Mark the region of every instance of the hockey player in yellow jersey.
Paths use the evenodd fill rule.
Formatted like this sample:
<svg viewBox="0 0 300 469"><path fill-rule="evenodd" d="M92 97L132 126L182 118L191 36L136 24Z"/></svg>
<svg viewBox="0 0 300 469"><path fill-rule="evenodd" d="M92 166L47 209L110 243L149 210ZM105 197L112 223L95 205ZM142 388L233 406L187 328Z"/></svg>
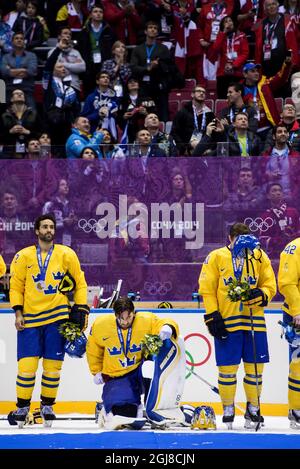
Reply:
<svg viewBox="0 0 300 469"><path fill-rule="evenodd" d="M17 394L17 409L8 415L9 424L23 426L28 413L35 383L35 377L40 357L43 358L43 369L41 385L41 413L45 426L50 426L55 417L52 406L54 405L57 394L64 355L64 348L65 340L58 331L59 325L68 320L78 324L83 331L86 327L89 310L87 303L87 284L76 253L69 247L54 243L56 224L55 217L51 214L46 214L36 218L34 227L37 238L37 244L23 249L16 254L11 264L10 297L11 306L15 312L15 326L17 330L17 340L18 372L16 384ZM74 304L71 309L69 300L65 293L74 291Z"/></svg>
<svg viewBox="0 0 300 469"><path fill-rule="evenodd" d="M236 266L232 252L234 242L241 235L246 235L250 233L248 226L241 223L235 223L230 229L229 235L230 245L215 250L210 253L203 264L199 279L199 292L203 297L205 312L204 319L210 333L214 337L216 361L219 371L218 385L224 411L223 421L231 429L234 418L234 402L237 381L236 376L239 365L243 359L245 374L243 383L247 401L247 407L245 415L245 426L252 427L254 422L262 423L264 418L260 415L259 400L262 384L263 364L269 361L266 327L263 307L267 305L276 292L276 279L269 258L262 250L254 249L247 268L244 260ZM228 297L229 286L233 279L237 277L235 269L239 270L240 279L251 285L250 296L247 302L234 302ZM252 333L250 315L250 307L253 317L254 340ZM255 343L256 352L254 354L253 339Z"/></svg>
<svg viewBox="0 0 300 469"><path fill-rule="evenodd" d="M150 312L135 312L133 302L127 298L119 298L113 305L115 314L108 314L102 315L96 319L92 326L88 340L86 349L88 364L96 384L104 384L102 396L104 409L103 419L107 422L124 418L138 418L142 416L141 403L141 394L143 394L143 382L141 369L142 359L142 353L141 342L146 334L157 334L164 340L172 337L177 338L179 332L177 323L169 318L162 319ZM109 428L113 429L113 423L111 423Z"/></svg>
<svg viewBox="0 0 300 469"><path fill-rule="evenodd" d="M288 416L292 428L300 428L300 364L299 360L300 312L300 238L296 238L287 245L280 255L280 261L278 273L278 289L285 299L282 307L283 313L283 324L293 324L296 335L295 337L296 341L289 341L290 360L288 382L288 396L289 412Z"/></svg>
<svg viewBox="0 0 300 469"><path fill-rule="evenodd" d="M6 265L2 256L0 254L0 277L3 277L5 275L6 271Z"/></svg>

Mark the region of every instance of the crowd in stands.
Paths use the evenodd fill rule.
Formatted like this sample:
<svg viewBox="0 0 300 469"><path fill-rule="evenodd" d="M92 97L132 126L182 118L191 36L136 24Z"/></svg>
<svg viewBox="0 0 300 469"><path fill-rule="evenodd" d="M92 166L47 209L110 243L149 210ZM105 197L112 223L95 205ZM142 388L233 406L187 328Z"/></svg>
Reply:
<svg viewBox="0 0 300 469"><path fill-rule="evenodd" d="M136 143L138 131L146 129L145 120L148 114L155 114L160 122L159 135L151 133L151 143L168 142L161 156L218 154L220 147L225 155L226 146L217 145L219 141L226 142L228 155L260 155L272 145L272 128L281 122L281 110L275 98L290 99L290 106L295 105L297 119L300 114L300 53L299 0L251 0L244 1L224 0L72 0L17 0L13 2L2 0L0 14L0 76L6 84L6 104L1 104L0 137L1 157L26 158L25 145L29 138L39 138L41 132L48 132L53 146L61 148L52 151L52 156L62 158L79 158L83 143L95 146L102 142L102 137L96 134L108 129L115 143ZM175 89L186 99L179 102L177 112L172 112L170 106ZM235 114L242 111L248 115L247 128L242 131ZM78 117L85 117L89 120L90 130L78 129ZM216 102L227 100L228 106L218 115ZM212 103L207 95L208 83L214 88ZM68 138L81 148L75 154ZM94 148L98 158L104 157L100 148ZM193 88L186 89L187 79L194 83ZM74 132L84 137L74 140Z"/></svg>
<svg viewBox="0 0 300 469"><path fill-rule="evenodd" d="M247 204L247 213L264 198L264 211L270 210L267 203L274 204L274 192L279 191L287 203L300 195L296 181L300 161L300 108L300 0L93 0L2 0L0 10L0 77L6 84L6 103L0 104L0 158L5 159L84 159L83 174L99 186L103 176L94 161L109 159L116 161L113 171L117 175L123 161L130 157L140 157L142 172L145 173L149 157L199 156L206 165L205 171L211 171L211 156L237 156L236 177L228 170L224 208L230 221L234 214L240 216ZM169 200L190 200L199 195L200 188L192 188L193 176L171 170L172 186ZM73 181L60 178L56 197L52 191L52 204L66 205L62 195ZM38 195L30 198L32 207L43 209ZM66 217L72 226L74 219L69 212ZM293 221L293 234L299 229ZM260 180L254 180L259 173Z"/></svg>

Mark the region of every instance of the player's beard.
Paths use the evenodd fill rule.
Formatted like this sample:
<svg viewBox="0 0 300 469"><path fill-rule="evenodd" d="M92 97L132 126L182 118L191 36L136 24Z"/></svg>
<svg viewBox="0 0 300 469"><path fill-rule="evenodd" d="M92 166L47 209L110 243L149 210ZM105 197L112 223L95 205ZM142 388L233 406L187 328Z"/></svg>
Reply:
<svg viewBox="0 0 300 469"><path fill-rule="evenodd" d="M46 243L52 243L54 239L54 234L50 233L45 233L47 234L39 234L39 240L40 240Z"/></svg>

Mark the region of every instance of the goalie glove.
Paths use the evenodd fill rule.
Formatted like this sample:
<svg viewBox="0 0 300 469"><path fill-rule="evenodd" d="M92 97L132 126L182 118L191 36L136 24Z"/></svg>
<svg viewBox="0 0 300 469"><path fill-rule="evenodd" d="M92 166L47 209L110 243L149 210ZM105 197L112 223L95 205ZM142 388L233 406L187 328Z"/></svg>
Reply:
<svg viewBox="0 0 300 469"><path fill-rule="evenodd" d="M83 331L87 328L88 324L88 317L90 310L89 306L87 305L74 304L71 309L70 315L69 316L69 320L74 323L79 325L81 331Z"/></svg>
<svg viewBox="0 0 300 469"><path fill-rule="evenodd" d="M171 327L168 325L163 325L159 333L159 336L162 341L166 340L171 338L173 332Z"/></svg>
<svg viewBox="0 0 300 469"><path fill-rule="evenodd" d="M248 306L263 306L261 307L267 306L268 302L268 296L259 288L255 288L250 290L248 295L248 299L243 301L244 304Z"/></svg>
<svg viewBox="0 0 300 469"><path fill-rule="evenodd" d="M67 271L65 275L63 277L58 286L58 289L61 293L66 294L74 291L76 287L76 282L72 275Z"/></svg>
<svg viewBox="0 0 300 469"><path fill-rule="evenodd" d="M213 311L215 312L209 313L204 315L204 320L210 334L214 337L221 340L227 338L228 336L228 331L226 330L224 321L221 315L218 311Z"/></svg>

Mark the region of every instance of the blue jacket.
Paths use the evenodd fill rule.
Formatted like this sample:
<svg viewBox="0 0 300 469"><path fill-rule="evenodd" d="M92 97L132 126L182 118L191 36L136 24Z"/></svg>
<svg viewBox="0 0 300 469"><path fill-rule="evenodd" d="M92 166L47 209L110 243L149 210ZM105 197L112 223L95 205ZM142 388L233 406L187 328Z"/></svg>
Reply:
<svg viewBox="0 0 300 469"><path fill-rule="evenodd" d="M98 147L102 142L104 136L102 132L96 131L90 136L85 136L87 135L81 133L78 129L74 128L73 127L71 136L67 139L66 146L66 154L67 158L71 159L80 158L80 155L83 149L87 147L91 147L96 151L98 158L102 158Z"/></svg>

